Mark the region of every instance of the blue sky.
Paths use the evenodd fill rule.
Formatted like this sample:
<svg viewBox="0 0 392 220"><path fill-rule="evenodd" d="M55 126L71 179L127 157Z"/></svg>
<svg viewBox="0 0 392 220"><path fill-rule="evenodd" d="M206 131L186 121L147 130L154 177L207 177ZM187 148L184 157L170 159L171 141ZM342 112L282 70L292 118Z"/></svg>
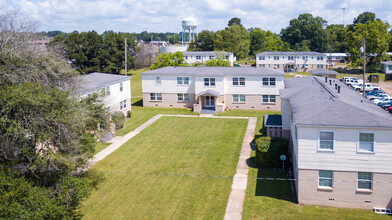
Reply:
<svg viewBox="0 0 392 220"><path fill-rule="evenodd" d="M302 13L311 13L315 16L320 16L329 22L327 24L343 24L342 8L346 8L345 13L345 23L349 24L361 13L365 11L375 12L377 17L392 24L392 0L244 0L134 0L0 0L0 11L3 12L10 9L18 9L25 15L34 20L39 22L39 29L44 31L59 30L66 32L95 30L99 33L108 30L127 32L139 32L143 31L154 32L181 32L181 20L186 17L195 17L198 22L198 30L211 30L215 31L226 27L228 20L233 17L239 17L246 28L257 27L279 33L282 28L288 26L290 20Z"/></svg>

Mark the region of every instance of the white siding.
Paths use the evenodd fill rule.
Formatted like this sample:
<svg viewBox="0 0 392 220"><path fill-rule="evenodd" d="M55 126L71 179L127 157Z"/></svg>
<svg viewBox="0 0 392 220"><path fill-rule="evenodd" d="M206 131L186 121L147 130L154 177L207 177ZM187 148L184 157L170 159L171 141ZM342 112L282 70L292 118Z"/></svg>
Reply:
<svg viewBox="0 0 392 220"><path fill-rule="evenodd" d="M364 153L357 153L358 131L368 131L370 129L338 128L327 128L330 130L335 130L335 141L334 152L321 152L317 150L318 136L318 130L326 128L302 127L298 127L298 169L324 169L342 171L358 171L373 172L392 173L391 166L392 168L392 130L370 130L376 133L375 136L375 152L370 154Z"/></svg>
<svg viewBox="0 0 392 220"><path fill-rule="evenodd" d="M190 76L181 76L184 77L189 77L189 85L177 85L177 76L166 76L168 75L161 76L161 85L156 85L155 78L155 77L159 75L154 76L150 75L142 75L142 89L143 93L194 93L195 89L195 82L194 77Z"/></svg>
<svg viewBox="0 0 392 220"><path fill-rule="evenodd" d="M290 130L291 116L291 108L289 103L288 100L281 100L281 106L282 124L282 129L285 130Z"/></svg>
<svg viewBox="0 0 392 220"><path fill-rule="evenodd" d="M250 76L242 76L245 77L245 86L233 86L232 81L233 83L233 76L227 76L225 82L225 86L226 94L262 94L279 95L279 89L283 89L284 87L283 77L267 76L256 76L258 77ZM274 86L263 86L262 83L262 78L265 78L263 77L270 78L275 78L276 80L276 85ZM242 77L240 76L234 76L237 77Z"/></svg>
<svg viewBox="0 0 392 220"><path fill-rule="evenodd" d="M221 95L225 94L224 85L224 77L203 76L202 76L199 76L195 77L195 94L198 94L207 90L212 90L217 92ZM204 86L204 78L215 78L215 86Z"/></svg>
<svg viewBox="0 0 392 220"><path fill-rule="evenodd" d="M285 56L281 55L279 56L279 60L274 60L274 55L266 55L268 56L262 55L257 55L256 58L256 66L259 67L259 64L265 64L266 69L267 68L274 68L274 64L278 64L280 65L279 69L280 68L284 67L281 65L284 65L290 63L295 63L296 65L300 65L298 69L301 69L303 64L307 64L309 69L310 68L317 68L317 64L321 64L324 65L323 68L326 68L326 63L327 57L324 55L320 55L318 56L323 56L323 60L317 60L317 56L308 56L307 60L303 60L303 56L294 56L294 60L288 60L288 56L286 54ZM264 56L266 60L261 60L260 61L259 56Z"/></svg>

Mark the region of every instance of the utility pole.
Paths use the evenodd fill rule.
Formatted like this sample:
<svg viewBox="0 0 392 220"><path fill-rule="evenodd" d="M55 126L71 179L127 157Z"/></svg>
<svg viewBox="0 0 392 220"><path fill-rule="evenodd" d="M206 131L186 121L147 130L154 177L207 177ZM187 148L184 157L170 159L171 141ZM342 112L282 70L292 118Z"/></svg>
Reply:
<svg viewBox="0 0 392 220"><path fill-rule="evenodd" d="M124 63L125 65L125 76L127 76L127 41L126 37L124 37L125 43L125 51L124 49L125 57Z"/></svg>
<svg viewBox="0 0 392 220"><path fill-rule="evenodd" d="M366 65L366 48L365 37L363 37L363 97L365 97L365 84L366 80L365 82Z"/></svg>

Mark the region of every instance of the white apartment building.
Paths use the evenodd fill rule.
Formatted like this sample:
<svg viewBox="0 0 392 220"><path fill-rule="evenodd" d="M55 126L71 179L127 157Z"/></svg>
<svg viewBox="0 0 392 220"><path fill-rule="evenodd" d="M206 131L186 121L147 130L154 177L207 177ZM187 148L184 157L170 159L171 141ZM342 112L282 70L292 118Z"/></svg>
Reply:
<svg viewBox="0 0 392 220"><path fill-rule="evenodd" d="M247 109L270 110L280 110L280 104L279 89L284 89L283 79L285 74L282 71L265 68L243 67L166 67L142 73L143 107L165 107L190 108L197 112L222 112L228 109Z"/></svg>
<svg viewBox="0 0 392 220"><path fill-rule="evenodd" d="M303 77L299 78L285 79L285 89L280 90L283 136L291 140L291 151L296 193L300 204L370 209L379 208L392 208L392 115L383 110L340 82L336 79L323 77Z"/></svg>
<svg viewBox="0 0 392 220"><path fill-rule="evenodd" d="M219 56L221 56L224 60L228 60L232 67L236 59L236 58L233 53L229 52L219 51L185 51L184 53L183 51L185 63L190 64L190 65L196 63L204 64L206 61L215 59Z"/></svg>
<svg viewBox="0 0 392 220"><path fill-rule="evenodd" d="M128 110L131 110L131 93L130 76L126 76L117 74L111 74L94 72L81 76L81 88L79 94L83 97L89 96L94 93L97 93L102 95L103 100L102 100L105 107L108 107L110 112L118 111L122 111L125 115Z"/></svg>
<svg viewBox="0 0 392 220"><path fill-rule="evenodd" d="M282 70L286 72L307 72L311 70L326 69L327 62L326 55L322 53L314 52L304 52L264 52L256 54L256 67L262 67L278 69Z"/></svg>

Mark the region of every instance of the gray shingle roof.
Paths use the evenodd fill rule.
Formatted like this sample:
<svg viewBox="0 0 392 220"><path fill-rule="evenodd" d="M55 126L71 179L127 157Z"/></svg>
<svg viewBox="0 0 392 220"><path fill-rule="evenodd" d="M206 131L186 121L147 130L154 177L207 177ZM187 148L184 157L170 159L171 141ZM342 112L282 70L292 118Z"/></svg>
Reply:
<svg viewBox="0 0 392 220"><path fill-rule="evenodd" d="M359 94L336 79L328 79L328 83L325 83L324 77L304 77L300 78L285 79L285 85L286 89L280 90L281 99L288 99L292 110L294 120L296 124L305 125L326 126L368 127L377 128L392 128L392 115L388 113L364 98ZM339 94L335 89L334 83L338 84L342 88ZM332 85L329 85L329 80L332 80Z"/></svg>
<svg viewBox="0 0 392 220"><path fill-rule="evenodd" d="M325 76L330 75L339 75L339 73L335 71L323 69L319 69L321 70L316 70L308 71L313 75L327 75Z"/></svg>
<svg viewBox="0 0 392 220"><path fill-rule="evenodd" d="M223 53L225 55L231 55L234 53L222 51L184 51L183 54L186 55L201 55L210 56L214 56L218 54Z"/></svg>
<svg viewBox="0 0 392 220"><path fill-rule="evenodd" d="M95 72L93 73L86 74L81 76L80 87L79 93L84 94L91 92L95 92L96 90L108 85L110 85L124 81L128 80L132 77L131 76L127 76L116 74L114 74L102 73Z"/></svg>
<svg viewBox="0 0 392 220"><path fill-rule="evenodd" d="M381 64L388 65L392 65L392 61L383 61L385 62L381 62Z"/></svg>
<svg viewBox="0 0 392 220"><path fill-rule="evenodd" d="M304 51L290 52L276 51L273 51L269 52L262 52L255 55L257 56L262 55L260 56L271 55L279 55L284 56L282 55L289 56L327 56L323 53L316 52L310 51Z"/></svg>
<svg viewBox="0 0 392 220"><path fill-rule="evenodd" d="M193 75L198 76L196 75L203 76L215 76L236 75L266 75L283 76L286 74L282 70L265 68L263 67L256 67L258 68L252 67L182 67L176 66L178 67L168 66L170 67L165 67L157 69L142 73L142 75L186 75L188 76Z"/></svg>

